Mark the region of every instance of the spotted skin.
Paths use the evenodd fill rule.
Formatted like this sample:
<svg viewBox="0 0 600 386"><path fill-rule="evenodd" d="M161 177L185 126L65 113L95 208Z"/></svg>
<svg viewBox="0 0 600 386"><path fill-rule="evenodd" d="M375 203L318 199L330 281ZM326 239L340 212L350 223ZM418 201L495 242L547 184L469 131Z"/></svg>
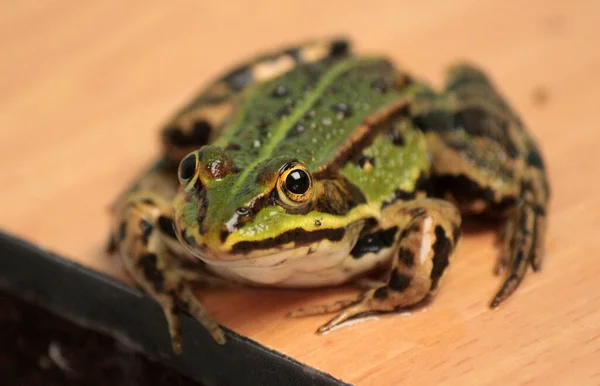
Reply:
<svg viewBox="0 0 600 386"><path fill-rule="evenodd" d="M324 333L345 322L363 314L393 312L407 309L421 303L436 292L440 281L453 256L460 234L454 230L460 229L461 219L458 209L448 202L432 199L404 201L399 201L386 207L378 226L372 229L359 240L361 252L378 253L375 242L369 243L371 248L365 248L366 240L380 241L380 246L392 247L390 266L383 280L375 283L367 290L354 299L338 301L334 303L298 309L290 314L291 318L337 312L339 314L319 328L317 332Z"/></svg>
<svg viewBox="0 0 600 386"><path fill-rule="evenodd" d="M297 65L309 65L327 58L331 61L347 55L350 49L348 43L341 39L320 40L263 55L233 69L208 85L185 106L171 118L162 130L161 136L166 157L176 164L187 154L215 140L221 133L226 122L238 109L243 92L249 87L276 77L288 71ZM270 92L273 98L278 99L289 97L290 92L286 87L277 86ZM229 143L230 150L241 144Z"/></svg>
<svg viewBox="0 0 600 386"><path fill-rule="evenodd" d="M200 264L189 256L177 243L172 230L164 229L165 222L172 218L172 208L169 202L149 191L139 191L132 194L116 208L115 218L126 219L118 225L119 233L112 236L119 239L117 252L121 255L124 268L137 285L156 299L162 307L166 316L175 352L182 352L181 330L178 315L178 307L189 313L202 323L218 343L225 344L225 337L219 326L210 316L193 294L192 282L206 282L209 276L205 274ZM175 251L180 258L172 258ZM181 259L187 259L186 265L182 264Z"/></svg>
<svg viewBox="0 0 600 386"><path fill-rule="evenodd" d="M449 70L445 90L439 97L424 93L415 105L413 122L425 132L433 159L432 172L437 194L456 203L464 213L484 214L489 216L505 218L504 243L496 269L498 273L506 270L506 278L490 305L495 308L516 289L526 274L528 265L536 272L540 269L543 256L546 210L549 198L549 188L543 162L538 148L525 129L521 121L495 89L487 77L479 70L469 65L456 65Z"/></svg>
<svg viewBox="0 0 600 386"><path fill-rule="evenodd" d="M450 68L445 88L439 93L379 56L355 56L345 40L317 41L266 54L237 67L210 83L166 124L162 132L164 157L114 203L110 251L119 255L132 279L163 306L176 351L181 351L181 337L176 305L198 318L219 343L225 342L221 329L192 295L192 284L221 285L226 282L279 287L320 287L355 282L365 289L358 297L298 310L292 316L338 313L318 331L324 332L362 314L399 311L422 303L436 293L451 261L460 237L461 214L478 214L506 220L503 248L496 270L506 272L506 279L491 304L494 308L515 290L529 269L541 269L546 213L549 191L541 153L519 119L482 72L472 66L458 65ZM305 190L289 193L287 178L292 172L305 174ZM381 277L369 278L376 270Z"/></svg>

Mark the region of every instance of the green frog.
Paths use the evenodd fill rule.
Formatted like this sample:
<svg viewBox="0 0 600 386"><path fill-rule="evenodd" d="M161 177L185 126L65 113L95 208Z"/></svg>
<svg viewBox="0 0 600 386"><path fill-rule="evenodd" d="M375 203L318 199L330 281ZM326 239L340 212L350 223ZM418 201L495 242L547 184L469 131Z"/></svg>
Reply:
<svg viewBox="0 0 600 386"><path fill-rule="evenodd" d="M225 343L225 334L194 295L194 286L233 283L256 286L307 288L359 283L363 290L354 298L293 311L294 317L331 313L335 316L317 330L321 334L351 319L374 313L389 313L417 306L435 294L454 254L461 232L461 214L493 217L504 222L502 250L496 267L506 275L490 306L496 307L515 291L530 268L535 272L541 268L549 187L539 149L521 121L482 71L471 65L457 64L449 69L443 90L437 91L380 56L357 55L343 38L310 42L258 56L211 82L162 128L163 156L114 203L110 250L120 256L125 269L135 283L160 303L166 316L175 351L182 349L178 310L188 312L205 326L218 343Z"/></svg>

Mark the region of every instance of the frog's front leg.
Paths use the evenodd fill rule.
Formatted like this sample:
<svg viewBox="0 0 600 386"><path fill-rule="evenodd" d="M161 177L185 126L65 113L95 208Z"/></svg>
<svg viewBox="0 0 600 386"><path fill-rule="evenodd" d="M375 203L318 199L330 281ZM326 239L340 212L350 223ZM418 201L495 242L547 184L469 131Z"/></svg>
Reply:
<svg viewBox="0 0 600 386"><path fill-rule="evenodd" d="M353 300L343 300L332 304L300 309L290 315L294 317L335 312L340 312L337 316L319 328L318 332L323 333L344 322L362 315L372 313L393 312L417 305L435 292L442 276L449 264L460 234L461 217L457 208L446 201L430 199L405 202L397 202L385 208L379 225L361 238L360 242L388 230L395 230L394 243L389 271L384 282L369 289Z"/></svg>
<svg viewBox="0 0 600 386"><path fill-rule="evenodd" d="M162 307L167 320L174 350L179 353L182 347L180 325L177 313L179 307L186 311L203 324L219 344L225 343L225 337L221 329L193 294L192 283L210 280L210 276L203 275L202 267L193 264L193 260L186 260L186 253L177 241L172 222L172 208L169 202L159 195L150 191L138 191L130 194L115 210L115 224L112 237L125 269L138 286L153 297Z"/></svg>

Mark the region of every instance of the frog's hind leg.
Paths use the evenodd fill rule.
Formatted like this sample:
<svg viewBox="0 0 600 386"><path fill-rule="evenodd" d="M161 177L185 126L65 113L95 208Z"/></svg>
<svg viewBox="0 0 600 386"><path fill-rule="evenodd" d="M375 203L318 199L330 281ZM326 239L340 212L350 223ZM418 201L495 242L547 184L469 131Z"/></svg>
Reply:
<svg viewBox="0 0 600 386"><path fill-rule="evenodd" d="M263 82L281 75L300 63L312 63L327 58L343 57L349 53L350 45L348 41L341 39L324 39L305 43L261 55L238 66L218 78L203 89L186 105L176 113L162 129L162 140L167 158L177 164L187 154L211 142L220 134L220 130L235 110L239 96L248 88L257 83ZM285 93L285 89L277 90L273 93Z"/></svg>
<svg viewBox="0 0 600 386"><path fill-rule="evenodd" d="M495 308L516 289L525 275L529 264L535 271L539 270L543 256L546 211L549 193L548 185L541 156L533 140L527 132L518 116L513 112L489 80L480 70L468 65L457 65L450 69L445 89L441 96L431 102L422 104L420 111L415 111L414 123L425 132L433 157L432 171L437 195L455 201L463 212L506 218L503 247L497 267L499 272L506 268L506 279L490 305Z"/></svg>
<svg viewBox="0 0 600 386"><path fill-rule="evenodd" d="M393 240L384 241L385 245L392 245L390 268L384 281L380 283L373 282L373 287L362 293L357 299L339 301L335 303L305 308L292 313L292 317L338 312L338 315L318 329L318 333L324 333L347 321L363 315L404 310L420 304L436 291L441 278L449 264L459 238L461 218L457 208L453 205L442 200L426 199L420 200L394 203L385 208L382 217L382 221L377 227L361 237L357 244L357 248L365 247L365 253L372 253L375 245L372 240L383 240L393 236ZM354 251L358 256L360 251Z"/></svg>

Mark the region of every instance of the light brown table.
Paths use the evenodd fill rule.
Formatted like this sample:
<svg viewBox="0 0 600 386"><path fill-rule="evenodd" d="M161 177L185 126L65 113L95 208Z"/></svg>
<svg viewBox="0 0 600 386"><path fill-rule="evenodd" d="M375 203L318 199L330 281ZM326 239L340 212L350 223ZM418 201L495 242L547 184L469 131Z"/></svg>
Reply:
<svg viewBox="0 0 600 386"><path fill-rule="evenodd" d="M281 1L254 1L235 6L217 2L95 1L3 0L0 7L0 227L105 272L121 277L119 268L101 253L108 228L107 204L158 152L157 127L202 84L226 67L258 51L305 38L341 33L350 34L362 51L383 52L414 73L440 84L445 64L464 57L487 68L539 140L548 163L553 191L544 273L528 276L516 295L496 312L486 307L500 281L491 274L495 255L493 231L470 232L461 243L459 254L437 298L426 310L407 316L387 316L320 336L312 333L327 317L290 320L283 315L301 305L317 303L340 295L340 291L291 291L251 290L204 293L202 298L220 322L258 341L352 383L377 385L408 384L600 384L600 41L600 1L386 1L306 1L296 7Z"/></svg>

